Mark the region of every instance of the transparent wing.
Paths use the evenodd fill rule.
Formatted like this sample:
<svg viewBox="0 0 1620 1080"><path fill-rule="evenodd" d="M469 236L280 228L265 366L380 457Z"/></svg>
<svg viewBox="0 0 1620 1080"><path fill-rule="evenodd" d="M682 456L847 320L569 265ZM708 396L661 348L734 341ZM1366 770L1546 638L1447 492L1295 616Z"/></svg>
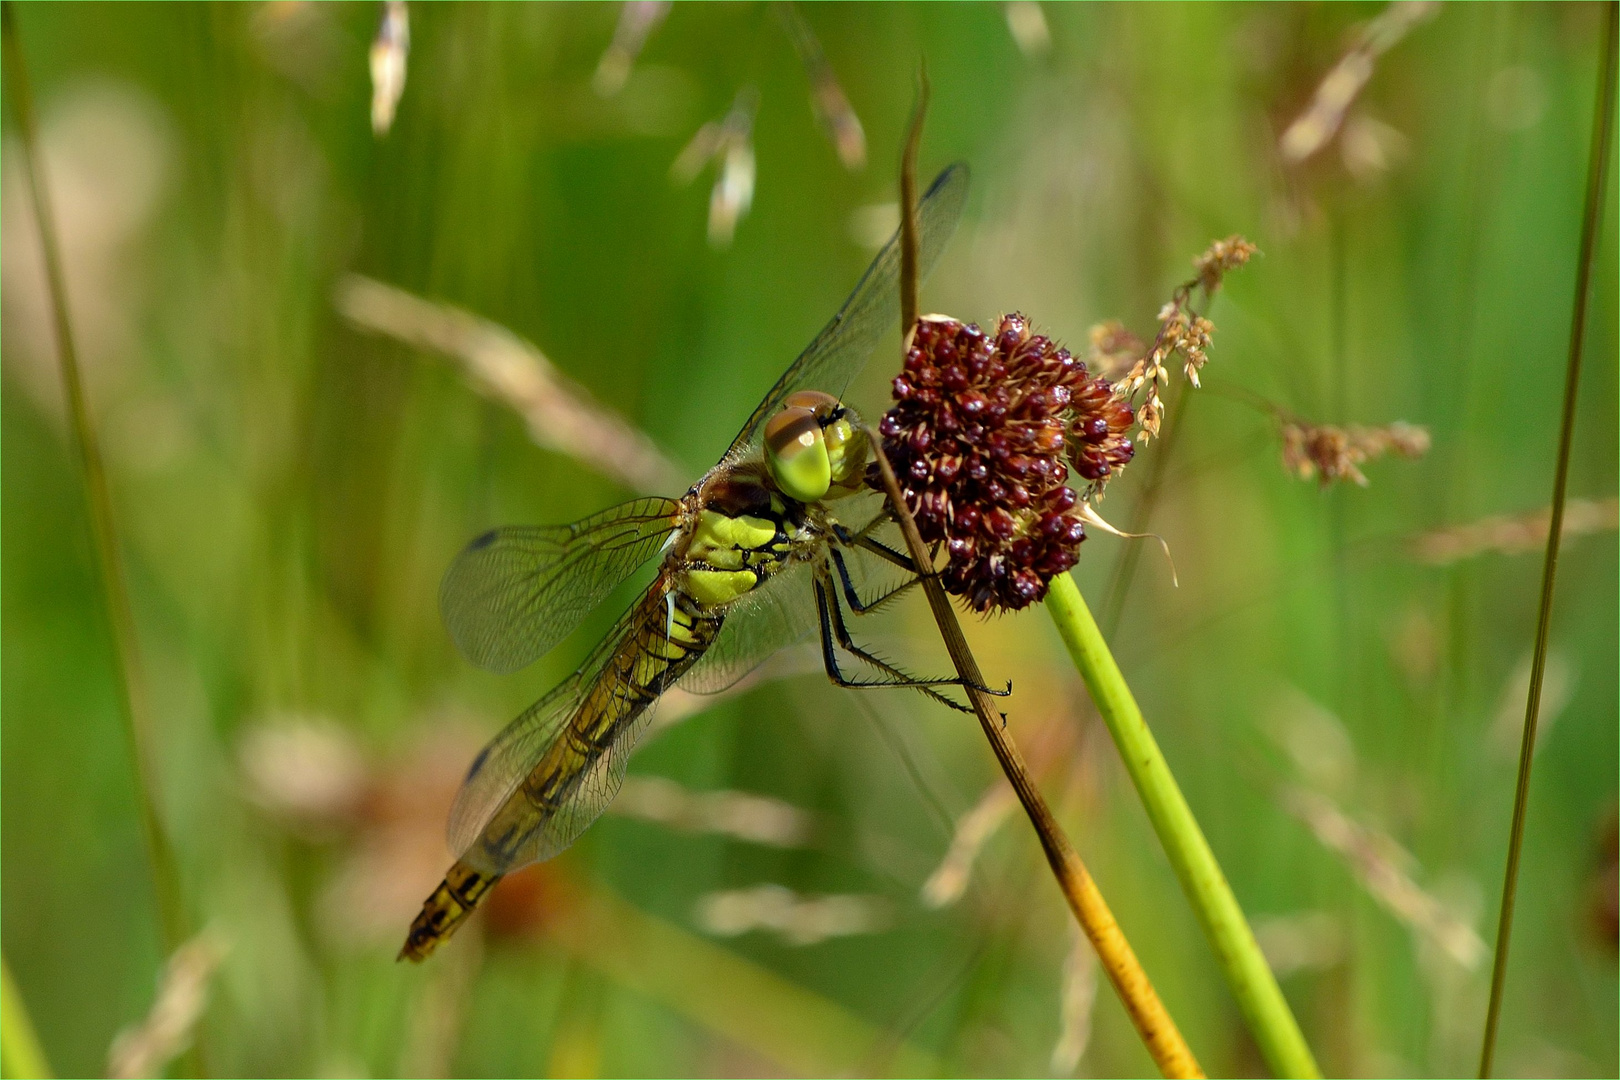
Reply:
<svg viewBox="0 0 1620 1080"><path fill-rule="evenodd" d="M613 629L575 673L509 724L475 759L452 808L447 831L448 844L456 856L484 873L505 873L517 867L554 856L572 843L605 809L620 788L631 751L652 718L654 701L620 727L612 743L600 752L587 752L567 737L569 725L581 723L582 713L597 697L591 693L601 679L614 677L607 669L616 651L639 638L648 618L646 604L638 603ZM549 755L560 772L579 777L556 808L547 813L525 802L517 810L520 842L497 848L485 834L497 814L515 812L506 805L524 781ZM650 628L660 635L668 632L663 625Z"/></svg>
<svg viewBox="0 0 1620 1080"><path fill-rule="evenodd" d="M569 525L546 527L508 527L489 531L471 542L448 569L440 590L441 613L451 637L472 664L502 673L519 669L551 649L634 570L654 554L672 531L678 502L651 497L626 503Z"/></svg>
<svg viewBox="0 0 1620 1080"><path fill-rule="evenodd" d="M454 803L446 829L449 848L459 858L467 855L478 841L486 825L535 766L578 708L587 679L583 668L511 722L474 760ZM510 867L476 866L487 872L502 872Z"/></svg>
<svg viewBox="0 0 1620 1080"><path fill-rule="evenodd" d="M813 589L813 568L806 562L780 573L744 596L726 611L726 619L715 642L677 683L682 689L695 693L710 694L727 690L779 650L796 644L815 631L817 618Z"/></svg>
<svg viewBox="0 0 1620 1080"><path fill-rule="evenodd" d="M899 325L900 317L898 281L901 261L898 232L877 256L843 306L766 395L731 446L728 455L738 453L756 442L764 422L788 395L802 389L815 389L841 397L885 333ZM926 279L958 224L969 185L969 167L959 162L939 174L918 205L919 279Z"/></svg>

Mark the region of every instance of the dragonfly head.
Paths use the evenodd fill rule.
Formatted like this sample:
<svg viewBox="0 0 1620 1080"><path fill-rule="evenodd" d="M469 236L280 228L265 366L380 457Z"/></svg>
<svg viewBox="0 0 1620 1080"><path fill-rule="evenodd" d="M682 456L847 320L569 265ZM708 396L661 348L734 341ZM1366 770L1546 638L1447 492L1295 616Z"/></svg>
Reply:
<svg viewBox="0 0 1620 1080"><path fill-rule="evenodd" d="M791 498L807 503L852 493L860 487L869 456L869 445L863 428L856 421L853 413L834 396L818 391L800 391L786 397L780 410L767 421L764 430L765 454L770 473L778 488Z"/></svg>

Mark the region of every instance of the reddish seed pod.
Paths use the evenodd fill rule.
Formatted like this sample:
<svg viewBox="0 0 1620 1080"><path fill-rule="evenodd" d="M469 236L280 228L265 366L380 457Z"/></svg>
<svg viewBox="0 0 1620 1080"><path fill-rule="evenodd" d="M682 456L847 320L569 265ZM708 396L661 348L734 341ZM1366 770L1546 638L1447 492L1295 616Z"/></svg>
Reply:
<svg viewBox="0 0 1620 1080"><path fill-rule="evenodd" d="M942 546L949 557L941 576L948 590L979 611L1018 609L1043 597L1050 577L1075 565L1085 528L1073 511L1079 496L1068 484L1069 468L1095 487L1130 460L1134 449L1125 435L1135 418L1106 381L1090 376L1082 362L1031 328L1023 315L1004 316L990 332L954 321L934 319L919 324L907 354L904 371L893 383L895 403L880 425L886 451L906 485L905 496L926 542Z"/></svg>

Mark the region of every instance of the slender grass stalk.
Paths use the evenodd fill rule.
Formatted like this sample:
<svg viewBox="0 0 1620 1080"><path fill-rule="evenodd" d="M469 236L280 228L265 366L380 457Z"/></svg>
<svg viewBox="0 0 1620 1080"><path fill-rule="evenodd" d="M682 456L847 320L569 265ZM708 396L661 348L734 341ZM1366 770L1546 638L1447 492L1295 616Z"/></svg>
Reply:
<svg viewBox="0 0 1620 1080"><path fill-rule="evenodd" d="M1202 1071L1150 982L1102 895L1035 784L1018 749L1007 734L1005 718L990 695L937 574L932 572L933 561L912 517L877 432L868 432L888 497L948 651L991 748L1032 823L1054 875L1079 924L1086 933L1154 1062L1166 1077L1203 1077ZM915 161L929 91L924 73L902 160L902 293L903 333L909 338L917 310L915 195Z"/></svg>
<svg viewBox="0 0 1620 1080"><path fill-rule="evenodd" d="M6 962L0 956L0 1069L6 1077L21 1080L48 1080L52 1075L48 1062L31 1021L23 998Z"/></svg>
<svg viewBox="0 0 1620 1080"><path fill-rule="evenodd" d="M1054 576L1045 603L1116 744L1158 836L1217 955L1238 1004L1268 1065L1278 1076L1320 1077L1318 1067L1219 865L1157 745L1128 686L1078 588L1068 573Z"/></svg>
<svg viewBox="0 0 1620 1080"><path fill-rule="evenodd" d="M53 213L40 157L34 112L12 2L0 3L0 22L4 43L4 71L22 141L35 218L43 251L68 414L83 473L84 490L97 554L97 563L111 627L120 702L135 767L138 813L150 860L163 937L170 954L181 946L186 937L178 868L158 813L157 758L152 720L138 652L134 621L123 571L105 471L82 384Z"/></svg>
<svg viewBox="0 0 1620 1080"><path fill-rule="evenodd" d="M1516 897L1516 888L1546 660L1558 557L1560 549L1590 285L1606 188L1616 90L1617 29L1620 5L1612 1L1605 8L1603 58L1600 64L1573 312L1550 518L1543 569L1530 681L1522 736L1488 1008L1483 1035L1479 1074L1482 1079L1491 1075Z"/></svg>

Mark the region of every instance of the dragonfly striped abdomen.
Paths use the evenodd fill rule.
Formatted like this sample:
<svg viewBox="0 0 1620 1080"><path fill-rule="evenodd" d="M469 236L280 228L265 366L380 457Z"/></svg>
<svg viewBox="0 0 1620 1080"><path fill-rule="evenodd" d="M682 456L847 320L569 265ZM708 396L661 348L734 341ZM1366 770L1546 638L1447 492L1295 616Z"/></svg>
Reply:
<svg viewBox="0 0 1620 1080"><path fill-rule="evenodd" d="M423 959L472 912L507 870L553 855L567 845L598 814L617 790L628 752L652 705L702 657L722 631L726 608L785 567L797 540L787 503L760 491L750 514L704 508L697 512L689 541L672 552L656 578L623 621L610 653L530 772L507 794L416 917L401 956ZM471 785L491 763L488 751L475 762L467 780Z"/></svg>

